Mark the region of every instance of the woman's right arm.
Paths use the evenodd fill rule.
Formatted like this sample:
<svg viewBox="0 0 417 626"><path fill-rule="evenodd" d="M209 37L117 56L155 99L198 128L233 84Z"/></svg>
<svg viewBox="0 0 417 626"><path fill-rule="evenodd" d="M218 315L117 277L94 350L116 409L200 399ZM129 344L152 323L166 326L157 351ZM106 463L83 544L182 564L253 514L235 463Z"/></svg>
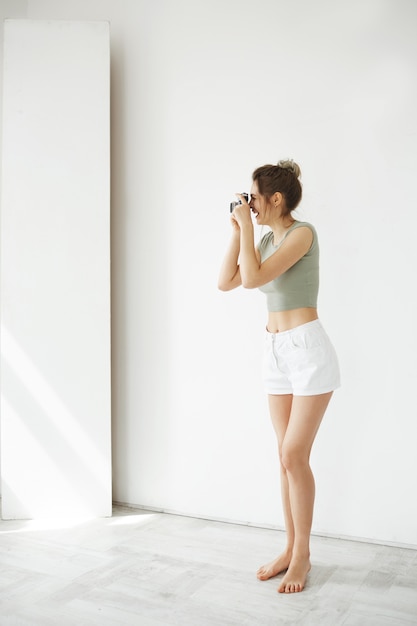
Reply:
<svg viewBox="0 0 417 626"><path fill-rule="evenodd" d="M232 233L232 237L227 250L220 270L218 282L218 288L222 291L229 291L241 285L241 279L238 261L240 250L240 230L235 227Z"/></svg>

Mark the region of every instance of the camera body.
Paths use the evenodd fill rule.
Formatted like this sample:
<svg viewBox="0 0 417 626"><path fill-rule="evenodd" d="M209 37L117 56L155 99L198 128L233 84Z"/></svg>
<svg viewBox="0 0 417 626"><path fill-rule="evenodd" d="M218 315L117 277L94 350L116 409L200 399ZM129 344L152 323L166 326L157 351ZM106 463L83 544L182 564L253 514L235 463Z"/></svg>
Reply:
<svg viewBox="0 0 417 626"><path fill-rule="evenodd" d="M230 203L230 213L232 213L235 207L243 203L239 200ZM246 193L245 193L240 194L245 198L245 199L247 203L249 199L249 195Z"/></svg>

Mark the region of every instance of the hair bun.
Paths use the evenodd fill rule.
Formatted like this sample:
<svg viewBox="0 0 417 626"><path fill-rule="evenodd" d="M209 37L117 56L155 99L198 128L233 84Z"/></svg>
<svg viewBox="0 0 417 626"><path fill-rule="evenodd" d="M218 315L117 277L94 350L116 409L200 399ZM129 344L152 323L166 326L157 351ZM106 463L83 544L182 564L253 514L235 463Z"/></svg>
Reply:
<svg viewBox="0 0 417 626"><path fill-rule="evenodd" d="M298 179L301 175L301 171L299 165L291 159L287 159L289 160L281 160L276 164L283 169L287 169L290 170Z"/></svg>

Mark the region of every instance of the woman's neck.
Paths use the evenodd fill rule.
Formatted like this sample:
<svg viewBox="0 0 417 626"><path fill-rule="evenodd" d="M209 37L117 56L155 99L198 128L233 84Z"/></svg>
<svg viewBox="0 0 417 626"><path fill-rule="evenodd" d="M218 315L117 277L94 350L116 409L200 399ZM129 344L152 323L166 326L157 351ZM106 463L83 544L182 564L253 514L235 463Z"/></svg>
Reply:
<svg viewBox="0 0 417 626"><path fill-rule="evenodd" d="M288 215L275 221L269 225L274 234L274 241L279 242L283 237L296 220L290 215Z"/></svg>

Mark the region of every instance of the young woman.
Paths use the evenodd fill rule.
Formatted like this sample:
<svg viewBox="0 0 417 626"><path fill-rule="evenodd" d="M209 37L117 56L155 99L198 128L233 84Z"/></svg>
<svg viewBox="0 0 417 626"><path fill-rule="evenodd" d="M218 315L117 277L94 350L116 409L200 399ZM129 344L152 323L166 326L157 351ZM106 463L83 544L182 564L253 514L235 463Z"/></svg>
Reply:
<svg viewBox="0 0 417 626"><path fill-rule="evenodd" d="M317 301L319 282L319 249L316 231L311 224L295 220L291 213L301 201L300 167L292 161L281 161L276 165L266 165L254 170L249 205L243 196L237 195L241 202L235 207L231 216L232 238L221 268L218 289L228 291L241 285L246 288L258 288L266 294L268 313L263 370L263 378L268 396L271 419L277 437L281 471L281 490L288 543L283 553L259 569L256 576L262 581L286 572L277 591L287 593L303 591L310 568L310 540L315 492L315 484L309 461L312 445L333 392L340 385L338 361L333 347L318 318ZM251 211L258 225L270 226L270 231L263 236L258 246L254 246L254 233Z"/></svg>

